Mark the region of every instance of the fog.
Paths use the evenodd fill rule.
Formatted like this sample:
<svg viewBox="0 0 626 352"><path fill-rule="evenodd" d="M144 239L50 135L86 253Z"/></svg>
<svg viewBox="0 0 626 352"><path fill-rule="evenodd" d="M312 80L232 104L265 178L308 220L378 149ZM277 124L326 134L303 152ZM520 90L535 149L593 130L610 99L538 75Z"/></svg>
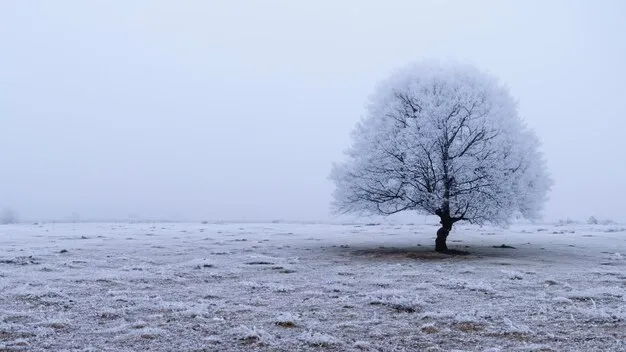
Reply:
<svg viewBox="0 0 626 352"><path fill-rule="evenodd" d="M519 112L540 137L554 184L545 212L546 221L568 218L583 220L590 216L626 221L626 164L624 156L626 124L626 4L621 1L365 1L361 0L275 1L38 1L4 0L0 4L0 207L13 207L24 220L64 219L76 212L84 219L128 218L187 220L333 220L329 206L333 186L327 178L332 162L339 161L350 142L349 134L363 113L366 100L376 83L398 67L419 59L448 58L470 62L500 78L519 101Z"/></svg>

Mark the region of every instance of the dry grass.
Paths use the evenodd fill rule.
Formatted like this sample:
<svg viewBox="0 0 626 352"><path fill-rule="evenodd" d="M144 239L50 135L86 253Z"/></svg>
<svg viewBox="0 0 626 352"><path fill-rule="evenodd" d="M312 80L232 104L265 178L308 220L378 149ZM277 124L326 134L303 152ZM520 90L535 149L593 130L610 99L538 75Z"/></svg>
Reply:
<svg viewBox="0 0 626 352"><path fill-rule="evenodd" d="M487 334L487 336L494 337L504 338L512 340L524 342L528 342L530 340L530 336L524 333L518 332L495 332Z"/></svg>
<svg viewBox="0 0 626 352"><path fill-rule="evenodd" d="M423 333L432 334L437 333L441 330L440 329L434 326L424 326L426 327L422 327L421 330Z"/></svg>
<svg viewBox="0 0 626 352"><path fill-rule="evenodd" d="M466 333L475 332L481 331L485 329L484 325L471 322L462 322L454 324L454 327L461 331Z"/></svg>
<svg viewBox="0 0 626 352"><path fill-rule="evenodd" d="M295 328L296 326L296 324L294 322L290 321L281 321L274 323L278 326L285 328Z"/></svg>

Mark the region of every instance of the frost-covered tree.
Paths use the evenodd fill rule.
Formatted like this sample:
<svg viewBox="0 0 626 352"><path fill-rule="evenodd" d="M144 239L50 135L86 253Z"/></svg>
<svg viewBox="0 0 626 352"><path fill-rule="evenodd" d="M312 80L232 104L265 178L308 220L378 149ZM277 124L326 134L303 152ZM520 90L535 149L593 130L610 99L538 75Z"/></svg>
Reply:
<svg viewBox="0 0 626 352"><path fill-rule="evenodd" d="M538 217L552 183L540 152L538 139L518 116L516 103L505 88L495 79L471 66L457 63L422 62L411 65L396 72L378 85L367 106L367 113L352 133L353 144L347 152L347 160L334 165L330 176L336 186L333 205L336 211L388 215L404 211L416 211L420 213L436 215L440 218L441 227L437 232L436 251L448 252L446 239L454 224L459 221L481 224L488 222L502 224L515 216L530 218Z"/></svg>
<svg viewBox="0 0 626 352"><path fill-rule="evenodd" d="M4 208L0 214L0 224L13 224L18 222L18 217L16 211L11 208Z"/></svg>

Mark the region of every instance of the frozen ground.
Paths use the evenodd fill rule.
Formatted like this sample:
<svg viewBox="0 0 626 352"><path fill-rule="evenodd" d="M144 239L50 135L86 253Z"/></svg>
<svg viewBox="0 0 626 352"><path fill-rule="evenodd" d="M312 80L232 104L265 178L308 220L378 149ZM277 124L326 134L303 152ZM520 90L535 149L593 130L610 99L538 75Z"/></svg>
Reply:
<svg viewBox="0 0 626 352"><path fill-rule="evenodd" d="M472 256L452 257L432 253L436 227L427 225L395 226L252 224L205 225L197 224L49 224L0 226L0 351L455 351L626 351L626 229L618 225L515 226L509 229L456 227L450 238L449 247L472 251ZM493 248L503 244L516 248Z"/></svg>

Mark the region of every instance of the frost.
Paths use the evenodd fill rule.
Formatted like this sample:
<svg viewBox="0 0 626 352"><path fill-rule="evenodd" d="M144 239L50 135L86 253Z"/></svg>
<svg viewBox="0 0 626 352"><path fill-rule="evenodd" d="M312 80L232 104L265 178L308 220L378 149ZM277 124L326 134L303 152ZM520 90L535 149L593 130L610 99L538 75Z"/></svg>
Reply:
<svg viewBox="0 0 626 352"><path fill-rule="evenodd" d="M602 286L604 287L595 287L589 288L582 290L576 290L568 293L566 296L571 299L585 300L588 299L600 299L604 297L622 297L626 295L626 291L622 288L618 287Z"/></svg>
<svg viewBox="0 0 626 352"><path fill-rule="evenodd" d="M538 217L552 183L548 176L537 138L518 115L515 101L500 83L471 66L452 63L424 62L407 66L380 83L367 106L368 113L352 133L353 144L346 154L348 160L334 165L330 178L335 182L334 207L339 212L388 215L408 210L430 215L438 215L447 226L462 220L480 224L488 222L503 224L518 215L533 219Z"/></svg>
<svg viewBox="0 0 626 352"><path fill-rule="evenodd" d="M309 331L304 333L300 337L300 339L310 346L317 347L328 347L339 344L340 340L330 335L322 333Z"/></svg>
<svg viewBox="0 0 626 352"><path fill-rule="evenodd" d="M409 313L414 313L420 311L422 306L424 303L418 296L404 296L404 291L398 290L378 290L371 295L369 305L381 305L392 309L398 312Z"/></svg>
<svg viewBox="0 0 626 352"><path fill-rule="evenodd" d="M505 274L506 277L511 280L521 280L525 277L524 276L521 272L515 271L506 270L502 270L502 273Z"/></svg>
<svg viewBox="0 0 626 352"><path fill-rule="evenodd" d="M527 326L523 324L519 323L514 323L509 319L505 317L503 319L504 331L508 333L532 334L533 333L531 329Z"/></svg>
<svg viewBox="0 0 626 352"><path fill-rule="evenodd" d="M508 230L462 225L463 241L474 247L479 254L465 257L423 256L415 244L431 238L433 224L402 224L380 221L375 225L356 228L351 225L245 224L247 242L227 241L240 233L240 224L208 224L204 233L193 230L197 224L131 224L112 228L111 224L55 224L43 237L39 227L16 225L10 228L20 236L10 236L0 227L0 248L7 249L1 259L34 258L51 270L41 271L42 265L0 263L0 349L15 351L168 351L407 351L500 350L571 351L626 351L626 340L621 338L626 317L625 260L607 260L616 253L626 254L626 241L615 241L616 234L604 232L613 226L574 224L566 237L545 235L556 229L555 225L513 224ZM505 252L492 248L505 242L520 249ZM283 274L279 268L287 263L297 273ZM105 240L79 240L82 235L95 239L104 232ZM275 233L293 233L293 236L275 238ZM71 248L65 255L58 255L59 248ZM270 262L275 264L246 264L252 262ZM213 239L205 240L208 231Z"/></svg>
<svg viewBox="0 0 626 352"><path fill-rule="evenodd" d="M298 326L300 321L299 317L293 314L284 312L279 314L275 320L275 324L281 327L286 328L293 328Z"/></svg>
<svg viewBox="0 0 626 352"><path fill-rule="evenodd" d="M270 345L274 342L274 337L263 329L259 329L255 327L250 328L242 324L239 328L235 329L236 334L238 335L240 340L246 343L253 344L266 345Z"/></svg>
<svg viewBox="0 0 626 352"><path fill-rule="evenodd" d="M428 323L420 326L419 330L424 333L429 334L437 333L441 330L433 323Z"/></svg>
<svg viewBox="0 0 626 352"><path fill-rule="evenodd" d="M361 351L376 351L377 349L370 343L366 341L355 341L353 345L354 348Z"/></svg>
<svg viewBox="0 0 626 352"><path fill-rule="evenodd" d="M573 301L571 299L564 297L554 297L552 300L553 302L558 303L567 304L571 304Z"/></svg>
<svg viewBox="0 0 626 352"><path fill-rule="evenodd" d="M495 294L497 291L493 289L493 287L488 283L479 281L477 282L465 283L461 286L468 290L481 292L489 294Z"/></svg>

